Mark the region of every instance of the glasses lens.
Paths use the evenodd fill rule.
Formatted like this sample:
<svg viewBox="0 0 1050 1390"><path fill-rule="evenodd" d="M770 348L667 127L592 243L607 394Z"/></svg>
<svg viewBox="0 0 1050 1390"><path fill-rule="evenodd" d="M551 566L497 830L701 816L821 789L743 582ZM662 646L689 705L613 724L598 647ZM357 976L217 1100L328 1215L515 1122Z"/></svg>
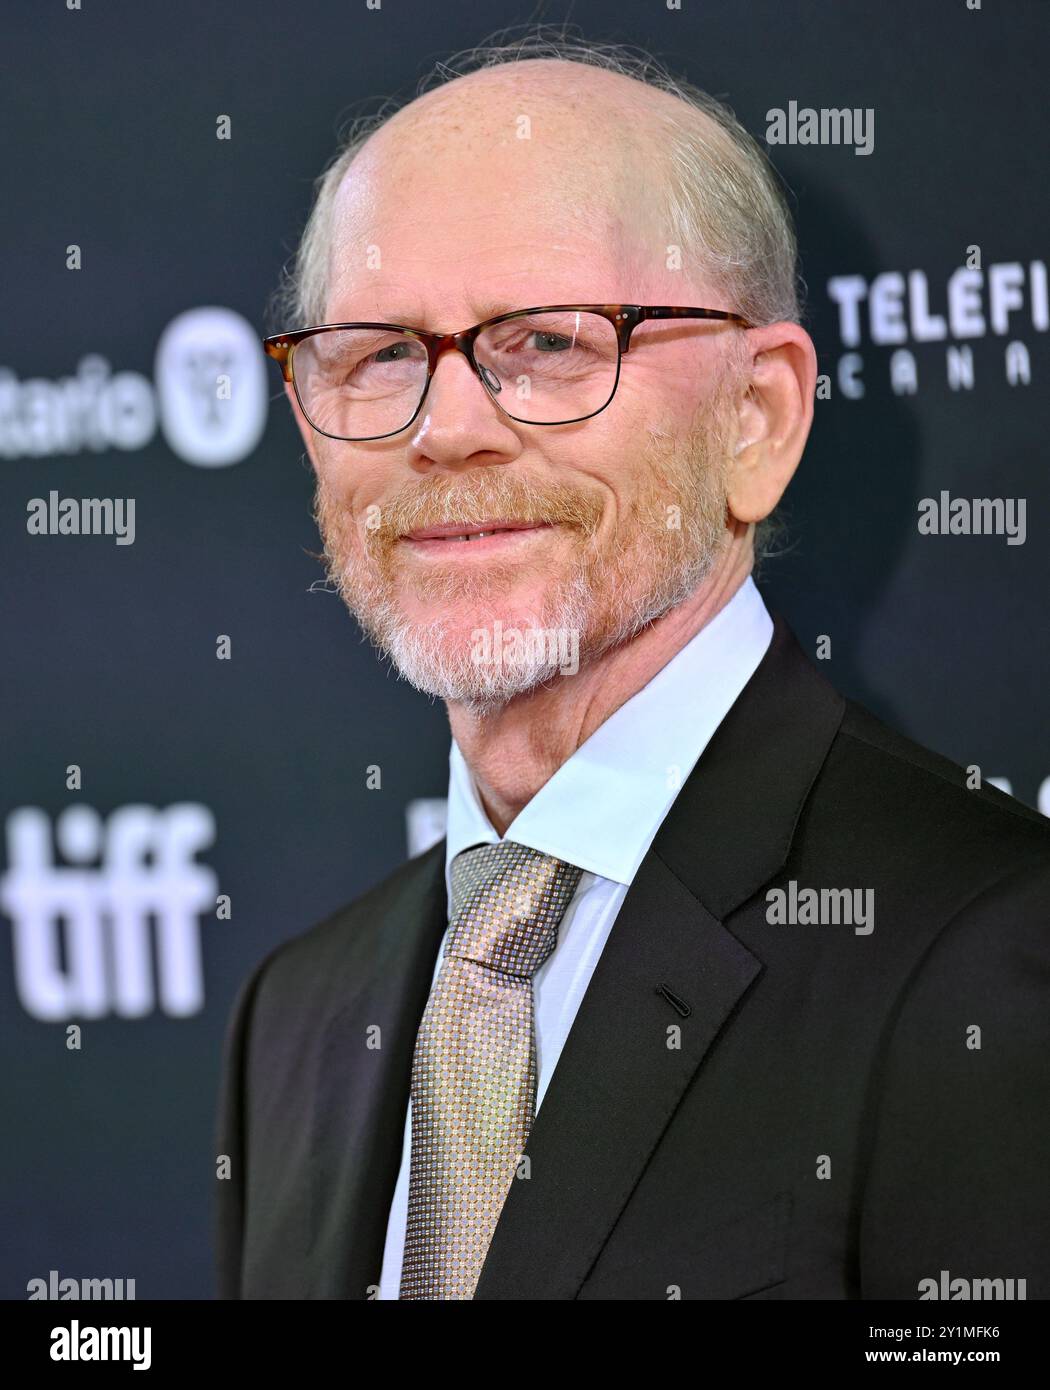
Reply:
<svg viewBox="0 0 1050 1390"><path fill-rule="evenodd" d="M419 340L395 331L364 328L340 328L312 335L296 345L292 353L292 372L300 404L313 427L337 438L360 439L390 434L407 426L417 409L426 384L428 360L425 347Z"/></svg>
<svg viewBox="0 0 1050 1390"><path fill-rule="evenodd" d="M537 312L489 326L476 339L474 351L481 377L493 398L511 417L527 423L558 424L586 417L607 406L615 390L619 364L618 340L614 325L605 317L586 311Z"/></svg>

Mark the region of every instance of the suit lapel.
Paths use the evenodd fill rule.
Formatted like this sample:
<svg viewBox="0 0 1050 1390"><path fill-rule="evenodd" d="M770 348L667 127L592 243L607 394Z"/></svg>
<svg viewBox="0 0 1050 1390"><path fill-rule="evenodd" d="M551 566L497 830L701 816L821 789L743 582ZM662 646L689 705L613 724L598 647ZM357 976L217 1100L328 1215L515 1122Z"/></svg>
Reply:
<svg viewBox="0 0 1050 1390"><path fill-rule="evenodd" d="M762 967L755 958L698 905L694 897L655 855L648 855L627 894L586 993L534 1125L528 1148L530 1178L513 1183L474 1296L479 1299L571 1299L580 1288L681 1096L729 1013ZM690 1009L684 1018L657 989L664 985ZM669 1027L681 1029L680 1049L669 1048Z"/></svg>
<svg viewBox="0 0 1050 1390"><path fill-rule="evenodd" d="M399 1169L415 1037L426 1001L442 933L447 925L444 874L445 841L410 862L392 890L385 884L351 909L363 919L354 929L361 946L349 955L342 980L325 982L345 1001L325 1026L313 1077L308 1270L308 1298L363 1299L379 1280L387 1220ZM368 1047L369 1029L378 1028L379 1047Z"/></svg>
<svg viewBox="0 0 1050 1390"><path fill-rule="evenodd" d="M782 618L774 616L774 638L760 666L712 738L665 820L627 893L578 1012L529 1138L530 1177L512 1184L474 1296L480 1299L564 1299L576 1297L686 1089L734 1008L761 973L762 964L723 924L723 919L777 873L786 861L800 813L841 721L844 702L805 657ZM684 1018L660 991L662 985L689 1008ZM680 1049L668 1048L668 1028L680 1026Z"/></svg>

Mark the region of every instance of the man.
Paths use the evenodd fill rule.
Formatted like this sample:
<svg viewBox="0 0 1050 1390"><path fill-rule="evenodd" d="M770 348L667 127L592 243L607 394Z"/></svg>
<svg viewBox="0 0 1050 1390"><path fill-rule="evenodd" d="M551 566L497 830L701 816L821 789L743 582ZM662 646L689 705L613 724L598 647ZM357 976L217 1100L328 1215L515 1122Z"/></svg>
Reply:
<svg viewBox="0 0 1050 1390"><path fill-rule="evenodd" d="M452 736L447 837L332 918L269 954L241 989L228 1034L219 1141L231 1175L219 1188L219 1284L224 1297L463 1299L919 1299L942 1280L1023 1280L1028 1297L1050 1297L1047 940L1050 834L1041 817L896 734L833 690L754 587L755 538L798 466L811 424L816 352L798 321L794 240L787 211L761 153L723 107L600 51L536 57L526 46L429 91L372 129L328 169L297 261L293 300L301 330L270 339L317 478L317 511L332 579L372 639L414 686L446 700Z"/></svg>

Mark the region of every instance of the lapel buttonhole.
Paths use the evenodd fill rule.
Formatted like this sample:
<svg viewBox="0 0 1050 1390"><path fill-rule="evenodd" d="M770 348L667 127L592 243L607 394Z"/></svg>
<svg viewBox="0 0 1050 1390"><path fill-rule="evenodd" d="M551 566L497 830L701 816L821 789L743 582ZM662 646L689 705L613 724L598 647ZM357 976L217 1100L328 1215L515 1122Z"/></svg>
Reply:
<svg viewBox="0 0 1050 1390"><path fill-rule="evenodd" d="M664 997L681 1017L688 1017L691 1013L691 1007L682 998L678 996L665 984L662 984L657 987L656 992Z"/></svg>

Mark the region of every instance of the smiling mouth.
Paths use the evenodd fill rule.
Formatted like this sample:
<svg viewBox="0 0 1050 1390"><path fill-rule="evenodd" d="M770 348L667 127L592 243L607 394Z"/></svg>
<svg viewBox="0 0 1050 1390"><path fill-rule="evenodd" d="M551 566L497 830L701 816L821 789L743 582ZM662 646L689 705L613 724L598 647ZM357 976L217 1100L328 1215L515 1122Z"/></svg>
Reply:
<svg viewBox="0 0 1050 1390"><path fill-rule="evenodd" d="M467 542L485 538L494 535L504 533L503 528L496 528L492 530L476 532L452 536L443 539Z"/></svg>
<svg viewBox="0 0 1050 1390"><path fill-rule="evenodd" d="M504 544L538 532L551 529L550 523L537 523L510 521L487 521L472 529L463 524L448 524L436 527L419 529L400 538L418 549L444 549L451 545L471 544L486 547L492 544Z"/></svg>

